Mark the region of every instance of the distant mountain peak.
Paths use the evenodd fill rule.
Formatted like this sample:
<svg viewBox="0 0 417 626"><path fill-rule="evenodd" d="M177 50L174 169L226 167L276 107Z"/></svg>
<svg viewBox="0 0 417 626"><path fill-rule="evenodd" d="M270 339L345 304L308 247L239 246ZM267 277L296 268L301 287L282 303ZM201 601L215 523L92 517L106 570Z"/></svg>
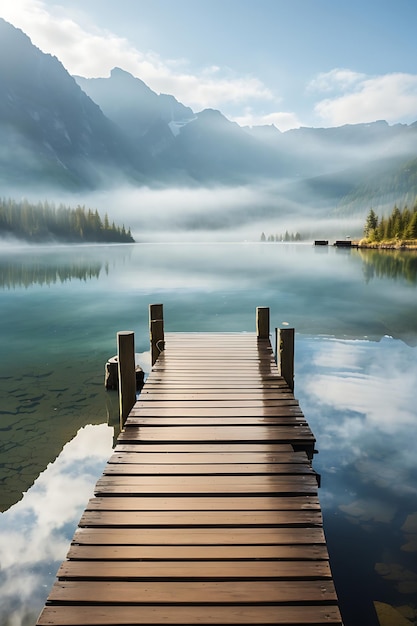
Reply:
<svg viewBox="0 0 417 626"><path fill-rule="evenodd" d="M172 96L163 94L158 95L140 79L120 68L116 67L111 70L110 77L106 78L96 78L88 79L77 76L76 79L81 88L97 103L106 115L122 129L132 139L136 141L142 140L148 132L156 126L161 125L172 134L172 130L169 125L173 123L177 131L176 124L194 118L194 113L190 108L183 105Z"/></svg>

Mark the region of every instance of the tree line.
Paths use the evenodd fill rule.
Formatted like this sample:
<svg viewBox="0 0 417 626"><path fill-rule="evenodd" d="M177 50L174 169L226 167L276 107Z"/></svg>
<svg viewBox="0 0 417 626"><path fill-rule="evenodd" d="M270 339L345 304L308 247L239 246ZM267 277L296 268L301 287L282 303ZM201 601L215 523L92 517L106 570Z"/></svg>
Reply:
<svg viewBox="0 0 417 626"><path fill-rule="evenodd" d="M124 226L116 226L114 222L110 223L107 212L103 220L97 210L87 209L83 206L78 205L75 209L61 204L57 208L54 204L47 202L41 202L33 204L26 200L18 201L11 199L0 199L0 236L9 236L34 242L41 242L56 241L68 243L86 242L97 243L134 243L130 228L126 230Z"/></svg>
<svg viewBox="0 0 417 626"><path fill-rule="evenodd" d="M260 239L262 242L286 242L301 241L302 238L299 232L293 233L290 234L287 230L284 234L276 234L278 235L271 234L267 236L263 231Z"/></svg>
<svg viewBox="0 0 417 626"><path fill-rule="evenodd" d="M417 239L417 201L412 210L406 206L401 210L395 205L391 213L388 217L379 217L371 207L366 219L364 227L364 235L367 240L371 242L378 242L396 240L412 240Z"/></svg>

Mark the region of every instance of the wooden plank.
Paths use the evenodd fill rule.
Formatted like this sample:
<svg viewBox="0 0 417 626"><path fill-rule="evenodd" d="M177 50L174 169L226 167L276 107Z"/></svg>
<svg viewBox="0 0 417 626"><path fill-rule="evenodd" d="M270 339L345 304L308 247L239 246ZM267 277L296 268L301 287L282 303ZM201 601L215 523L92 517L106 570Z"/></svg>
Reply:
<svg viewBox="0 0 417 626"><path fill-rule="evenodd" d="M114 447L116 452L124 452L153 453L157 452L164 453L185 453L190 454L194 452L205 453L213 453L217 452L224 453L231 455L243 452L266 452L279 453L284 451L288 452L293 451L293 447L291 443L258 442L236 442L234 441L211 443L191 442L171 443L168 445L164 443L143 443L138 439L131 443L122 442L119 437L118 444Z"/></svg>
<svg viewBox="0 0 417 626"><path fill-rule="evenodd" d="M127 427L136 426L151 427L170 426L204 426L208 427L215 426L233 426L237 427L258 426L264 427L273 426L303 426L308 429L307 423L303 415L292 414L290 415L266 415L263 410L259 416L248 416L224 415L224 410L219 411L213 410L214 415L195 415L199 413L199 409L190 411L186 409L152 409L143 411L139 416L134 415L129 417ZM216 412L221 414L216 416Z"/></svg>
<svg viewBox="0 0 417 626"><path fill-rule="evenodd" d="M306 545L325 544L323 529L319 527L304 528L300 527L289 528L283 527L275 528L261 527L245 528L233 527L225 529L197 528L142 528L139 534L137 529L124 529L122 533L120 529L102 528L78 528L75 533L73 541L78 544L117 545L214 545L220 546L261 544L268 545L296 545L301 544Z"/></svg>
<svg viewBox="0 0 417 626"><path fill-rule="evenodd" d="M116 580L108 581L59 581L54 584L49 597L50 601L61 602L95 602L99 600L116 604L130 603L141 604L182 604L187 602L208 604L238 603L247 604L273 602L277 603L290 602L327 602L335 600L334 584L330 580L308 581L247 581L243 580L227 581L186 582L166 581L162 584L150 581L146 582L132 581L125 583Z"/></svg>
<svg viewBox="0 0 417 626"><path fill-rule="evenodd" d="M206 453L195 453L191 452L187 453L167 452L157 453L149 452L145 454L143 452L127 451L125 452L114 452L110 458L108 463L113 463L122 464L126 463L175 464L205 464L210 463L210 465L243 463L250 464L290 464L304 463L308 461L307 455L303 452L283 452L279 453L259 452L252 452L232 453L228 452Z"/></svg>
<svg viewBox="0 0 417 626"><path fill-rule="evenodd" d="M112 561L104 564L94 561L63 561L56 576L61 580L77 579L90 580L122 580L127 581L143 579L150 580L156 579L167 581L174 581L178 579L189 580L209 580L214 579L226 581L227 579L240 580L250 580L254 582L258 580L305 580L331 579L331 574L328 561L247 561L243 560L235 561L193 561L164 561L160 562L146 561L141 562L129 561ZM187 594L188 601L196 601Z"/></svg>
<svg viewBox="0 0 417 626"><path fill-rule="evenodd" d="M283 626L321 626L328 624L335 626L342 626L341 616L337 606L319 606L315 605L295 606L268 606L243 604L228 606L189 606L185 607L169 605L159 606L140 606L140 612L136 606L78 606L70 607L64 606L46 607L41 614L38 622L39 626L84 626L89 623L93 626L121 626L141 624L156 625L169 624L178 626L207 625L245 625L250 624L256 626L268 625Z"/></svg>
<svg viewBox="0 0 417 626"><path fill-rule="evenodd" d="M287 511L206 511L188 511L182 512L164 511L85 511L78 525L91 527L95 526L132 527L193 526L215 527L236 526L244 527L249 526L310 526L322 524L321 512L308 510L304 511L291 510Z"/></svg>
<svg viewBox="0 0 417 626"><path fill-rule="evenodd" d="M267 511L271 510L286 511L297 511L320 510L320 504L317 495L291 496L254 496L248 497L245 495L237 497L195 496L191 497L160 497L132 496L127 498L106 496L90 498L85 510L144 511L249 511Z"/></svg>
<svg viewBox="0 0 417 626"><path fill-rule="evenodd" d="M206 476L167 476L104 476L97 482L95 493L99 495L116 493L136 495L143 494L193 494L197 493L204 494L213 493L229 495L229 494L250 493L267 494L276 493L288 494L293 493L299 495L317 493L317 482L315 476L304 475L292 476L280 476L270 475L267 480L262 476L245 475L241 476L229 476L221 475L211 476L209 481Z"/></svg>
<svg viewBox="0 0 417 626"><path fill-rule="evenodd" d="M242 385L257 388L264 385L268 388L279 388L288 389L287 383L275 372L264 374L253 372L246 373L242 372L237 373L224 371L196 371L190 374L189 372L184 373L177 370L169 372L160 372L154 371L150 373L146 380L146 384L155 385L161 382L166 385L185 385L189 382L192 386L205 387L205 382L211 389L216 383L227 388L240 388Z"/></svg>
<svg viewBox="0 0 417 626"><path fill-rule="evenodd" d="M255 559L260 560L264 559L271 560L275 559L288 560L329 560L326 545L231 545L227 546L203 545L184 546L180 545L169 546L127 545L84 545L72 544L66 558L74 560L96 560L103 561L142 560L162 561L171 560L175 561L182 560L223 560L231 559L236 560Z"/></svg>
<svg viewBox="0 0 417 626"><path fill-rule="evenodd" d="M146 379L146 389L153 391L157 391L158 389L175 392L178 388L179 391L188 390L203 390L207 391L211 390L216 391L227 389L236 390L249 390L253 389L258 391L263 389L276 392L289 389L287 384L281 377L275 377L271 380L266 380L250 375L244 381L239 377L230 378L230 373L226 380L223 375L215 378L212 377L204 379L204 377L190 378L186 382L181 376L177 379L169 377L159 376L153 373Z"/></svg>
<svg viewBox="0 0 417 626"><path fill-rule="evenodd" d="M243 401L260 402L264 402L274 400L282 403L286 400L294 401L293 395L289 392L283 391L279 394L274 390L243 390L233 391L227 388L224 392L206 391L201 390L196 392L191 390L185 391L178 390L174 393L170 390L161 390L158 392L153 392L149 390L142 391L137 406L141 406L143 402L150 402L154 403L171 402L177 403L182 402L191 402L196 401L200 403L207 401L235 401L239 403Z"/></svg>
<svg viewBox="0 0 417 626"><path fill-rule="evenodd" d="M278 423L285 423L285 419L292 421L298 421L303 423L307 428L307 423L301 411L297 405L285 405L269 407L263 406L249 408L245 407L192 407L186 406L178 408L172 405L157 408L151 407L133 408L127 420L127 424L131 425L143 423L152 423L146 418L181 417L187 418L196 417L200 419L194 423L204 423L204 417L207 425L216 423L221 418L229 418L229 424L236 425L250 425L251 423L255 425L267 425L268 421L263 418L279 418ZM170 423L175 423L172 419Z"/></svg>
<svg viewBox="0 0 417 626"><path fill-rule="evenodd" d="M103 470L103 475L150 475L154 476L167 475L207 475L209 476L229 474L267 475L272 474L286 475L307 474L315 474L308 462L303 463L259 464L209 464L161 464L119 463L108 463Z"/></svg>
<svg viewBox="0 0 417 626"><path fill-rule="evenodd" d="M248 399L240 397L236 397L236 399L227 399L219 400L201 399L187 400L186 398L182 400L171 399L169 403L171 407L176 408L186 407L191 408L201 408L205 407L210 408L233 408L241 406L246 408L253 407L298 406L298 401L292 397L263 398L255 399ZM153 408L166 408L167 401L162 399L158 400L148 400L144 399L136 402L132 411L136 412L141 409Z"/></svg>
<svg viewBox="0 0 417 626"><path fill-rule="evenodd" d="M151 426L131 427L127 422L125 430L119 435L119 441L139 440L143 442L148 441L165 441L174 443L179 441L212 442L239 441L296 442L304 441L312 444L316 440L308 427L300 425L294 426L253 426L249 425L244 428L236 428L225 426L221 427L193 426L186 427L178 426L157 427Z"/></svg>

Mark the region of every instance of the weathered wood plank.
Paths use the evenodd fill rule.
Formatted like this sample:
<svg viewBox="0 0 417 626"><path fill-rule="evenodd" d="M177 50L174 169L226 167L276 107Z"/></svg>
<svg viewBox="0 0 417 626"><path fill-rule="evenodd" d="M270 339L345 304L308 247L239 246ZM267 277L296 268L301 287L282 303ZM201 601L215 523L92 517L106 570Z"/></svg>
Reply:
<svg viewBox="0 0 417 626"><path fill-rule="evenodd" d="M157 408L153 407L133 408L127 420L128 425L152 423L147 418L157 418L160 423L160 418L169 417L200 418L195 423L204 423L204 417L206 425L212 424L213 425L222 418L229 419L229 424L234 425L268 425L266 418L277 418L277 424L285 424L285 420L300 422L304 425L308 425L298 405L283 405L270 407L262 406L249 408L245 407L192 407L186 406L182 407L166 406ZM175 420L171 420L170 424L175 424Z"/></svg>
<svg viewBox="0 0 417 626"><path fill-rule="evenodd" d="M259 391L263 389L272 391L288 390L288 385L283 379L274 377L272 380L256 378L252 375L243 380L239 377L230 378L230 373L226 380L224 376L204 378L203 376L191 379L185 380L181 376L177 379L163 376L157 376L154 372L146 379L146 388L152 391L156 391L160 389L173 392L187 390L191 390L218 391L226 389L237 390L249 390L253 389Z"/></svg>
<svg viewBox="0 0 417 626"><path fill-rule="evenodd" d="M210 476L210 480L205 476L141 476L125 476L104 476L97 482L95 491L96 495L111 494L115 493L136 495L141 494L206 494L210 493L227 495L232 494L252 493L265 494L313 494L317 493L317 482L314 475L280 476L268 475L267 482L263 476L244 475L240 476L220 475Z"/></svg>
<svg viewBox="0 0 417 626"><path fill-rule="evenodd" d="M138 427L132 426L127 422L125 430L119 435L119 442L138 440L142 442L151 441L165 441L173 443L179 441L212 442L239 441L296 442L304 441L311 444L316 440L308 427L302 425L288 426L279 426L275 425L266 427L249 425L245 427L236 428L225 426L212 427L202 426L190 426L186 427L178 426L157 427L151 426L142 426Z"/></svg>
<svg viewBox="0 0 417 626"><path fill-rule="evenodd" d="M243 495L238 497L195 496L191 497L160 497L132 496L127 498L106 496L90 498L85 510L146 511L249 511L291 511L320 510L320 504L317 495L291 496L250 496Z"/></svg>
<svg viewBox="0 0 417 626"><path fill-rule="evenodd" d="M260 452L238 453L223 452L211 453L185 453L169 452L155 453L149 452L145 455L143 452L128 451L124 452L114 452L108 462L120 464L128 463L173 464L210 464L214 466L221 464L229 464L234 465L235 463L258 464L296 464L309 462L307 456L304 452L286 452L276 453Z"/></svg>
<svg viewBox="0 0 417 626"><path fill-rule="evenodd" d="M266 625L285 626L323 626L327 624L335 626L342 626L341 616L337 606L320 606L308 604L304 606L268 606L256 604L246 604L241 605L223 606L202 605L198 606L175 606L171 605L157 606L141 606L139 611L137 606L79 606L69 607L65 606L47 607L43 610L38 622L39 626L84 626L89 623L93 626L121 626L143 624L159 626L169 624L179 626L206 625L246 625L250 624L256 626Z"/></svg>
<svg viewBox="0 0 417 626"><path fill-rule="evenodd" d="M259 544L270 545L325 544L323 529L319 527L304 528L300 527L288 528L284 527L276 528L261 527L245 528L233 527L225 529L197 528L191 527L187 528L142 528L139 534L137 529L123 529L99 528L78 528L75 533L73 541L78 544L103 545L190 545L246 545Z"/></svg>
<svg viewBox="0 0 417 626"><path fill-rule="evenodd" d="M85 511L78 525L90 527L95 526L123 527L130 526L134 527L191 526L217 527L232 526L310 526L322 524L322 516L320 511L298 511L294 510L284 511L206 511L186 511L182 512L164 511L131 511L127 512L115 511Z"/></svg>
<svg viewBox="0 0 417 626"><path fill-rule="evenodd" d="M156 464L124 463L108 463L103 470L103 475L150 475L154 476L165 475L193 475L195 474L211 476L225 474L243 474L254 475L277 474L282 475L309 474L314 474L312 467L306 462L301 463L261 464L213 464Z"/></svg>
<svg viewBox="0 0 417 626"><path fill-rule="evenodd" d="M186 400L188 399L179 400L171 399L168 404L174 408L204 408L204 407L212 409L219 408L231 408L242 407L246 408L284 406L298 406L298 401L292 397L278 397L253 399L239 398L234 399L213 400L201 398L203 399ZM144 399L136 402L133 409L133 414L139 410L153 408L166 408L168 400L148 400Z"/></svg>
<svg viewBox="0 0 417 626"><path fill-rule="evenodd" d="M139 579L173 581L177 579L190 580L230 579L237 580L275 580L282 579L286 581L297 580L314 580L331 579L331 574L328 561L247 561L243 560L235 561L196 561L164 561L160 562L146 561L141 562L127 561L113 561L106 563L105 567L100 563L93 561L64 561L58 570L57 577L62 580L76 579L109 580L119 580L130 581ZM189 596L187 601L196 601Z"/></svg>
<svg viewBox="0 0 417 626"><path fill-rule="evenodd" d="M183 401L187 402L196 401L200 403L207 400L211 402L221 400L245 402L249 400L253 402L258 401L264 402L268 400L284 401L285 400L294 400L293 396L290 392L283 391L277 394L276 390L258 390L254 389L250 390L245 389L237 391L227 390L223 392L207 391L195 391L189 390L185 391L181 391L177 389L175 393L170 390L151 391L147 390L141 392L139 406L144 402L151 402L155 403L172 401L176 403Z"/></svg>
<svg viewBox="0 0 417 626"><path fill-rule="evenodd" d="M236 560L255 559L259 560L266 559L271 560L275 559L286 560L328 560L328 553L325 545L233 545L224 546L210 545L196 545L190 546L176 545L172 546L136 545L121 546L107 545L84 545L72 544L66 558L74 560L94 560L105 561L142 560L162 561L171 560L175 561L182 560Z"/></svg>
<svg viewBox="0 0 417 626"><path fill-rule="evenodd" d="M57 602L93 602L99 600L119 604L128 603L163 604L202 603L206 605L213 604L217 605L225 603L259 604L269 602L281 603L286 602L305 602L309 603L334 601L335 595L333 583L328 580L312 581L253 581L235 580L229 581L185 582L166 581L162 584L150 581L149 582L131 581L127 583L105 580L96 582L90 581L59 581L55 583L51 591L50 600ZM204 563L210 566L210 561ZM124 563L129 566L129 561Z"/></svg>
<svg viewBox="0 0 417 626"><path fill-rule="evenodd" d="M238 442L234 441L211 443L192 442L170 443L168 445L165 443L144 443L137 439L130 443L122 442L119 437L117 445L115 447L115 452L120 452L157 453L183 453L190 454L194 452L205 453L215 453L216 451L230 455L237 454L243 452L263 453L264 452L279 453L284 451L289 452L293 451L293 447L291 443L260 442Z"/></svg>

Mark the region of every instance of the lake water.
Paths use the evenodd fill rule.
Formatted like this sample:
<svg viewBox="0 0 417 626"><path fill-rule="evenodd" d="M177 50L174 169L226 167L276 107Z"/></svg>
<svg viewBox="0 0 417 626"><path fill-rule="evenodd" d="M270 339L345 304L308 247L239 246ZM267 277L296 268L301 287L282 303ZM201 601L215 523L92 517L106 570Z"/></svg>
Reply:
<svg viewBox="0 0 417 626"><path fill-rule="evenodd" d="M59 565L65 557L74 530L112 448L115 431L110 424L118 410L115 394L104 390L104 363L116 353L116 332L134 329L138 361L149 371L148 304L163 302L166 331L255 331L255 307L270 306L272 328L289 325L296 328L295 394L317 439L318 454L313 465L323 478L320 494L333 573L346 626L378 625L373 602L389 604L415 624L417 617L417 409L417 256L411 252L399 253L318 248L305 244L170 243L115 246L34 247L3 247L0 253L0 344L2 348L0 367L0 582L0 626L33 625L45 601Z"/></svg>

